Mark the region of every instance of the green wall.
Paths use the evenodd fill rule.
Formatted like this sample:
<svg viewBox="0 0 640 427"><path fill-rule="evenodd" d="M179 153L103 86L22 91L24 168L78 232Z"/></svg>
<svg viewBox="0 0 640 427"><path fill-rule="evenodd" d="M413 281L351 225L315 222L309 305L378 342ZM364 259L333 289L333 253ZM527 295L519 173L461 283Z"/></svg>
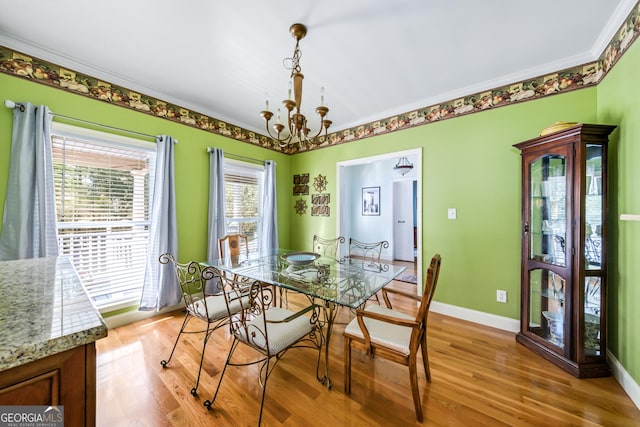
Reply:
<svg viewBox="0 0 640 427"><path fill-rule="evenodd" d="M30 102L36 105L47 105L53 112L86 120L153 135L167 134L179 140L175 148L176 190L179 243L178 256L181 261L205 259L207 251L208 182L209 172L209 156L206 151L207 147L214 146L222 148L225 152L265 160L276 160L277 170L276 182L281 183L290 181L289 165L291 157L204 131L98 101L43 85L30 82L24 79L0 74L0 100L10 99L17 102ZM0 107L0 216L3 212L9 161L13 115L12 110ZM288 242L289 234L286 217L281 217L278 224L283 242ZM286 212L289 205L288 200L283 199L278 201L278 211Z"/></svg>
<svg viewBox="0 0 640 427"><path fill-rule="evenodd" d="M206 146L219 146L228 153L277 161L278 202L280 246L308 250L314 233L331 236L336 231L336 162L422 147L422 178L423 272L432 253L439 252L444 257L436 301L515 319L519 319L520 211L520 154L512 145L535 136L546 126L557 121L616 124L620 128L613 133L610 160L612 164L612 239L609 269L610 303L609 348L636 381L640 383L640 343L631 325L639 325L640 292L636 283L640 277L639 251L640 224L614 220L622 213L640 213L640 199L633 190L640 179L640 144L639 108L640 89L631 85L640 66L640 48L636 42L599 86L500 108L341 145L288 156L137 112L124 109L14 77L0 74L0 100L10 99L48 105L54 112L149 134L170 134L179 140L176 150L176 188L178 195L179 259L204 259L206 254L208 194L208 157L205 151ZM305 196L309 209L303 216L295 214L294 204L298 196L292 196L292 174L308 173L311 180L320 174L327 177L327 193L331 194L331 217L310 217L310 196ZM10 149L12 112L0 107L0 201L4 201ZM508 304L495 302L496 289L508 290ZM447 220L449 207L458 208L458 220Z"/></svg>
<svg viewBox="0 0 640 427"><path fill-rule="evenodd" d="M640 342L638 329L640 322L640 223L619 220L621 214L640 214L640 194L637 187L640 182L640 102L640 88L637 83L640 66L640 43L635 42L600 84L597 89L598 102L597 109L599 123L613 124L619 126L612 135L609 153L611 197L609 231L610 229L609 258L609 303L608 348L638 384L640 382Z"/></svg>
<svg viewBox="0 0 640 427"><path fill-rule="evenodd" d="M333 147L295 155L291 167L292 173L309 173L311 178L321 174L327 176L328 184L327 192L332 195L332 202L336 201L336 162L421 147L423 167L422 220L423 272L435 252L442 254L443 266L435 299L444 303L518 319L520 299L520 152L511 145L538 135L541 129L557 121L596 122L596 88L589 88L497 109ZM293 216L291 222L292 247L307 247L315 231L325 235L335 235L336 229L335 203L330 217ZM496 303L496 289L508 290L508 304ZM447 220L447 208L457 208L457 221Z"/></svg>

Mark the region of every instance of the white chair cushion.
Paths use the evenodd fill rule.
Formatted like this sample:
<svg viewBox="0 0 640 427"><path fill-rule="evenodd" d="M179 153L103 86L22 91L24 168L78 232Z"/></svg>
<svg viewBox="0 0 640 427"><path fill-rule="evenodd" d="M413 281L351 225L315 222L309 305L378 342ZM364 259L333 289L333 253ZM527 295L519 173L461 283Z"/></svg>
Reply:
<svg viewBox="0 0 640 427"><path fill-rule="evenodd" d="M302 315L288 322L278 323L267 323L267 328L269 344L268 352L273 355L278 353L287 348L303 337L311 332L312 328L309 317ZM248 339L245 335L245 330L242 328L237 331L237 338L259 348L264 351L267 351L264 330L264 313L259 316L250 320L247 324L247 329L250 335L255 334ZM282 320L296 313L295 312L277 307L265 311L267 320L276 321Z"/></svg>
<svg viewBox="0 0 640 427"><path fill-rule="evenodd" d="M403 326L395 325L364 317L364 322L369 332L372 343L391 348L406 355L410 355L409 347L412 328ZM404 313L396 311L380 305L373 304L366 307L365 311L394 317L409 320L414 320L415 318ZM364 336L356 318L354 318L346 327L344 333L364 339Z"/></svg>
<svg viewBox="0 0 640 427"><path fill-rule="evenodd" d="M206 304L206 309L202 299L191 304L190 310L197 316L206 320L208 314L209 321L216 321L228 317L228 313L225 299L223 294L218 294L216 295L212 295L205 298ZM232 314L240 311L241 305L239 300L234 300L230 306ZM243 301L245 305L248 303L248 298L245 297Z"/></svg>

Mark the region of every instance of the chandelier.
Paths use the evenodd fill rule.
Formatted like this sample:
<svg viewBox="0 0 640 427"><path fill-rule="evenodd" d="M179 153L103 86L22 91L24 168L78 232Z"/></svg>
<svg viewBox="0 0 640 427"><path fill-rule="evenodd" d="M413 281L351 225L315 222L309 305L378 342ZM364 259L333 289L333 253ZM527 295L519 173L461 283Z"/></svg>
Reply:
<svg viewBox="0 0 640 427"><path fill-rule="evenodd" d="M413 169L414 165L409 161L407 157L404 156L399 159L397 164L395 165L393 169L399 173L404 176L407 173Z"/></svg>
<svg viewBox="0 0 640 427"><path fill-rule="evenodd" d="M274 114L269 109L269 100L266 101L266 110L259 112L265 122L268 135L277 142L280 147L285 147L291 144L297 144L301 147L310 144L320 144L316 139L324 131L325 138L332 121L325 119L329 109L324 103L324 88L321 88L321 103L315 110L320 119L320 127L316 135L311 135L306 116L301 113L302 91L302 84L304 76L301 71L300 60L302 53L299 46L299 41L306 36L307 30L305 25L297 23L290 26L289 31L296 41L295 49L291 58L284 58L283 63L285 68L291 71L291 79L289 83L288 98L282 102L287 114L285 125L281 121L280 107L277 111L276 123L272 125L275 136L271 131L269 123Z"/></svg>

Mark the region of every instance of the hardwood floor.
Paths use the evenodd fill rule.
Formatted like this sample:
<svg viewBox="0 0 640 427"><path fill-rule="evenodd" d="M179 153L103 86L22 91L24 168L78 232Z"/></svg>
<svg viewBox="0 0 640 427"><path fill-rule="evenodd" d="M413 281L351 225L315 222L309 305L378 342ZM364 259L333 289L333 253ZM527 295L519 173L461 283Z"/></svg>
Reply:
<svg viewBox="0 0 640 427"><path fill-rule="evenodd" d="M419 363L420 392L425 416L424 425L435 426L640 426L640 412L612 377L578 380L515 342L514 334L437 314L430 313L428 334L432 382L427 384ZM255 367L228 368L219 397L209 412L202 404L212 397L231 342L227 330L217 330L209 340L198 397L189 394L197 372L201 343L201 335L192 335L180 342L169 368L163 370L159 360L167 357L185 314L178 311L111 330L108 337L97 342L97 425L102 427L137 426L249 426L257 424L261 392ZM344 395L342 325L337 325L331 342L330 364L333 387L330 391L317 381L315 373L315 353L308 349L291 349L280 361L269 380L264 409L263 426L385 426L416 425L407 368L381 359L371 359L357 351L353 351L352 394ZM341 310L339 314L341 322L350 320L349 310ZM390 285L415 289L415 285L394 282ZM411 306L397 306L411 311Z"/></svg>

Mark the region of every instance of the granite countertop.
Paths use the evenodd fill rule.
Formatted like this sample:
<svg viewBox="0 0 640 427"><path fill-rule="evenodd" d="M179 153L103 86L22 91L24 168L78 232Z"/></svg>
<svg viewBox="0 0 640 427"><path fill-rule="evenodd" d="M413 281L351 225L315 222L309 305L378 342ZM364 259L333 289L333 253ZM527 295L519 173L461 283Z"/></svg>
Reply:
<svg viewBox="0 0 640 427"><path fill-rule="evenodd" d="M93 342L107 336L107 328L102 317L88 296L70 259L66 256L52 257L0 262L0 371L15 367Z"/></svg>

